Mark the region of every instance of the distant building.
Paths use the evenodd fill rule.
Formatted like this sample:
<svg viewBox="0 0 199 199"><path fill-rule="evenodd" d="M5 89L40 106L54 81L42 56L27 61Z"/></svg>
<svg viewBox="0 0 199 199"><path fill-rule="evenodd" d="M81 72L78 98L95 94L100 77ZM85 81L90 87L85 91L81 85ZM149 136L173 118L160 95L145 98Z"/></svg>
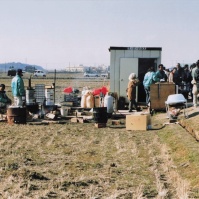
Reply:
<svg viewBox="0 0 199 199"><path fill-rule="evenodd" d="M77 66L70 66L66 67L66 72L80 72L95 73L106 72L108 71L108 67L103 65L99 66L95 67L97 66L86 66L81 65Z"/></svg>
<svg viewBox="0 0 199 199"><path fill-rule="evenodd" d="M33 72L37 69L33 66L25 66L25 70L24 68L25 71L31 73L35 73Z"/></svg>
<svg viewBox="0 0 199 199"><path fill-rule="evenodd" d="M66 67L66 72L84 72L84 66L80 65L81 66L72 66Z"/></svg>

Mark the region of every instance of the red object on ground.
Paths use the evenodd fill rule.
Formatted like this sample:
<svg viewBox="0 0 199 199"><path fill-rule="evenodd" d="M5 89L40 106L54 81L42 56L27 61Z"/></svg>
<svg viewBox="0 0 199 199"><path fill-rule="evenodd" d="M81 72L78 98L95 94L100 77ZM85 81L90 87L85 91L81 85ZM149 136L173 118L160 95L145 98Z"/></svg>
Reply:
<svg viewBox="0 0 199 199"><path fill-rule="evenodd" d="M106 94L108 91L109 90L105 87L103 87L102 86L101 91L105 96Z"/></svg>
<svg viewBox="0 0 199 199"><path fill-rule="evenodd" d="M68 87L64 89L63 92L67 93L71 93L73 91L72 87Z"/></svg>
<svg viewBox="0 0 199 199"><path fill-rule="evenodd" d="M94 89L92 93L93 93L94 97L96 95L100 95L101 92L102 94L106 95L106 94L108 91L109 90L105 87L101 87L103 88L95 89Z"/></svg>
<svg viewBox="0 0 199 199"><path fill-rule="evenodd" d="M94 89L92 93L93 93L94 97L96 95L100 95L101 89Z"/></svg>

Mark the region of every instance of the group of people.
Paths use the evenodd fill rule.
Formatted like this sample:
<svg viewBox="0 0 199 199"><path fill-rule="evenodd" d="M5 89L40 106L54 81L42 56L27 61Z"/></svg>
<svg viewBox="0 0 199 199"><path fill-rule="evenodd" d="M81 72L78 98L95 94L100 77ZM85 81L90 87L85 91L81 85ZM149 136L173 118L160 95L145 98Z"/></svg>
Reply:
<svg viewBox="0 0 199 199"><path fill-rule="evenodd" d="M153 67L149 67L148 71L147 72L144 77L143 84L146 95L146 105L149 106L150 106L150 87L153 83L161 81L167 81L168 78L164 70L164 68L163 64L161 64L158 66L158 70L159 71L155 72ZM141 109L142 108L138 107L136 100L136 85L137 87L140 83L140 82L135 73L131 73L129 76L129 80L128 85L126 91L127 91L127 95L129 102L129 113L130 111L131 113L134 106L135 110L140 111Z"/></svg>
<svg viewBox="0 0 199 199"><path fill-rule="evenodd" d="M14 102L13 105L16 106L22 106L25 100L25 91L24 82L22 78L23 74L21 69L18 69L16 73L16 75L12 80L11 84L12 94L14 98ZM4 114L9 106L12 104L12 100L7 96L5 89L5 84L0 84L0 113Z"/></svg>
<svg viewBox="0 0 199 199"><path fill-rule="evenodd" d="M188 64L184 65L184 67L180 67L182 66L178 63L172 70L169 74L168 78L169 78L168 82L172 82L178 85L178 92L184 94L188 99L188 94L192 98L194 107L197 107L198 102L199 84L199 77L197 74L199 70L199 60L195 63L193 63L189 68Z"/></svg>
<svg viewBox="0 0 199 199"><path fill-rule="evenodd" d="M184 92L191 95L191 96L193 100L193 106L197 108L199 89L199 59L198 61L190 66L186 65L183 68L179 63L170 71L163 66L163 64L159 64L157 72L156 70L155 72L154 67L149 67L149 68L145 75L143 80L143 84L146 95L146 106L150 107L150 88L151 84L158 82L170 82L175 84L178 85L179 93L183 93ZM129 76L129 80L127 88L127 95L129 102L129 112L132 112L133 107L138 111L141 109L137 106L136 97L136 88L140 83L139 79L138 78L135 73L131 73Z"/></svg>

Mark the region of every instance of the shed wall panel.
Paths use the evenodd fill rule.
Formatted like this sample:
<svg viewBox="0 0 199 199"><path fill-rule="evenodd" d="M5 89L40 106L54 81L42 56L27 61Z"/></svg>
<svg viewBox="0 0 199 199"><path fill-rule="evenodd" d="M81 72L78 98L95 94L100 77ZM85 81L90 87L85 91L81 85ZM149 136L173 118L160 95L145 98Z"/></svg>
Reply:
<svg viewBox="0 0 199 199"><path fill-rule="evenodd" d="M151 51L151 57L153 58L157 58L161 56L161 52L159 51Z"/></svg>
<svg viewBox="0 0 199 199"><path fill-rule="evenodd" d="M134 57L136 58L140 57L138 58L142 58L143 56L143 51L139 50L141 51L137 50L134 50Z"/></svg>
<svg viewBox="0 0 199 199"><path fill-rule="evenodd" d="M146 58L151 58L151 51L143 50L143 57Z"/></svg>

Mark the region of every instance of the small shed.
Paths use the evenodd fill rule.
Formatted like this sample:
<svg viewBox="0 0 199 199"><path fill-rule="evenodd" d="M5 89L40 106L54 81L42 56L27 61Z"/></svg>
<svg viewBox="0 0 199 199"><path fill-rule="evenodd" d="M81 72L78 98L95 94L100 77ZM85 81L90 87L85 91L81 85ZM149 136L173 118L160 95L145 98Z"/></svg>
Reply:
<svg viewBox="0 0 199 199"><path fill-rule="evenodd" d="M145 73L147 72L148 68L152 66L157 70L157 66L161 63L161 54L162 48L160 47L111 47L109 48L110 56L110 90L111 92L115 92L117 93L119 97L124 97L126 102L128 103L128 100L126 96L126 90L130 73L136 73L137 76L141 82L142 83L138 86L137 93L137 101L140 102L145 102L145 93L142 82L144 78Z"/></svg>

